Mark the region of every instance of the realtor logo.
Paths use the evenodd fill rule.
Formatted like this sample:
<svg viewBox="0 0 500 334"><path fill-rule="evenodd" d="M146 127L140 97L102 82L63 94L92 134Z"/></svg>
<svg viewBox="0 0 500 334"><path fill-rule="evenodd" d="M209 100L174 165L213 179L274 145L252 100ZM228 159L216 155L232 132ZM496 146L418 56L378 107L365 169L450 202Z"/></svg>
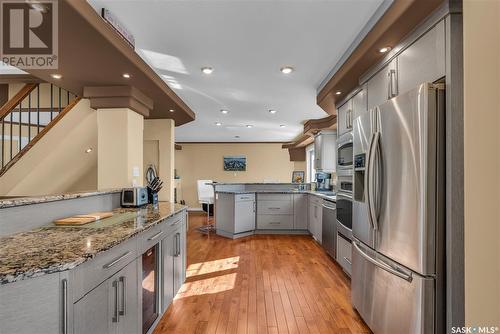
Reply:
<svg viewBox="0 0 500 334"><path fill-rule="evenodd" d="M0 59L3 63L23 69L57 69L58 65L58 29L57 0L0 0L0 15L1 19L0 32Z"/></svg>

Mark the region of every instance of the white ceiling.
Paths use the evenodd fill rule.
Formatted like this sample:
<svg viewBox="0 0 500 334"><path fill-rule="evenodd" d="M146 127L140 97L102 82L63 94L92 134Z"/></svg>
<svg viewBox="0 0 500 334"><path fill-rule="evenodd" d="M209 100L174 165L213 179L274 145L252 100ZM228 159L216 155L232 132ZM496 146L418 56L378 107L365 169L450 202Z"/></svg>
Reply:
<svg viewBox="0 0 500 334"><path fill-rule="evenodd" d="M176 128L176 142L196 141L289 141L301 133L303 121L313 118L320 118L327 115L316 104L316 91L321 82L333 68L383 2L382 0L360 0L246 1L241 0L223 1L207 0L175 1L89 0L98 12L103 7L111 10L134 35L136 43L136 51L157 71L196 114L196 121ZM283 65L291 65L296 69L292 74L284 75L279 71ZM204 75L199 68L204 66L214 67L212 75ZM220 113L221 108L231 111L226 116ZM276 109L278 113L271 115L267 109ZM223 126L216 126L215 122L221 122ZM245 128L249 123L254 128ZM280 128L281 123L287 127Z"/></svg>

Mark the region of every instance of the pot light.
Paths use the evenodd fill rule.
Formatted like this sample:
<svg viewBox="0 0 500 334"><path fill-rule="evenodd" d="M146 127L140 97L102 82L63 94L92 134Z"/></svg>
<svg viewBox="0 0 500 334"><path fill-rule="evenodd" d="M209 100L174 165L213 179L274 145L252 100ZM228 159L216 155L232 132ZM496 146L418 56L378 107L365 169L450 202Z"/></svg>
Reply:
<svg viewBox="0 0 500 334"><path fill-rule="evenodd" d="M225 109L221 109L220 112L223 114L228 114L229 112L229 111Z"/></svg>
<svg viewBox="0 0 500 334"><path fill-rule="evenodd" d="M334 94L339 95L343 94L342 93L341 91L338 91Z"/></svg>
<svg viewBox="0 0 500 334"><path fill-rule="evenodd" d="M90 147L86 149L85 152L86 153L91 153L93 149Z"/></svg>
<svg viewBox="0 0 500 334"><path fill-rule="evenodd" d="M294 68L290 66L285 66L280 69L280 71L284 74L289 74L293 72L294 70Z"/></svg>
<svg viewBox="0 0 500 334"><path fill-rule="evenodd" d="M287 126L283 124L282 124L278 126L281 128L283 128Z"/></svg>
<svg viewBox="0 0 500 334"><path fill-rule="evenodd" d="M380 53L385 53L391 50L392 48L388 46L387 46L385 47L384 47L380 49L379 50Z"/></svg>
<svg viewBox="0 0 500 334"><path fill-rule="evenodd" d="M250 125L246 125L246 128L251 128L254 126L252 125L248 124Z"/></svg>
<svg viewBox="0 0 500 334"><path fill-rule="evenodd" d="M176 111L173 109L169 109L169 113L170 112L172 113Z"/></svg>
<svg viewBox="0 0 500 334"><path fill-rule="evenodd" d="M216 122L215 124L216 126L220 126L223 124L220 122Z"/></svg>
<svg viewBox="0 0 500 334"><path fill-rule="evenodd" d="M241 137L237 135L235 136L234 137L234 138L239 139Z"/></svg>
<svg viewBox="0 0 500 334"><path fill-rule="evenodd" d="M215 70L211 67L202 67L201 70L204 74L210 74Z"/></svg>
<svg viewBox="0 0 500 334"><path fill-rule="evenodd" d="M62 77L62 75L60 74L51 74L51 77L55 79L61 79Z"/></svg>
<svg viewBox="0 0 500 334"><path fill-rule="evenodd" d="M121 77L128 79L132 76L131 75L127 73L125 73L121 75L123 76Z"/></svg>
<svg viewBox="0 0 500 334"><path fill-rule="evenodd" d="M272 109L268 110L269 112L269 113L273 114L277 113L277 110Z"/></svg>

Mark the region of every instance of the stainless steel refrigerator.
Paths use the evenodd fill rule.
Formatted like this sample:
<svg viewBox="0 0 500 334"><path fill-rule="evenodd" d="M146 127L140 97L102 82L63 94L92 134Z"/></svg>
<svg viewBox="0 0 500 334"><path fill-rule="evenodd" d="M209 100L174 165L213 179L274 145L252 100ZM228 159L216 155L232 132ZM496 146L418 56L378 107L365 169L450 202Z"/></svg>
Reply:
<svg viewBox="0 0 500 334"><path fill-rule="evenodd" d="M375 334L397 333L444 333L444 291L443 285L444 237L444 86L424 83L416 88L388 101L356 119L353 126L354 182L353 214L352 295L352 304Z"/></svg>

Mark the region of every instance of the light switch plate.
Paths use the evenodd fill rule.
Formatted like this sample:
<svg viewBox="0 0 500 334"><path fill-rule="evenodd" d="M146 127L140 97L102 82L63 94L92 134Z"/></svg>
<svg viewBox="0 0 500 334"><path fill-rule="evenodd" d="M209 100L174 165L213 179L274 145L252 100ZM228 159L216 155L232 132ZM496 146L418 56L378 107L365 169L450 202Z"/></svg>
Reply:
<svg viewBox="0 0 500 334"><path fill-rule="evenodd" d="M132 176L135 177L139 177L140 175L140 170L138 166L134 166L132 169Z"/></svg>

